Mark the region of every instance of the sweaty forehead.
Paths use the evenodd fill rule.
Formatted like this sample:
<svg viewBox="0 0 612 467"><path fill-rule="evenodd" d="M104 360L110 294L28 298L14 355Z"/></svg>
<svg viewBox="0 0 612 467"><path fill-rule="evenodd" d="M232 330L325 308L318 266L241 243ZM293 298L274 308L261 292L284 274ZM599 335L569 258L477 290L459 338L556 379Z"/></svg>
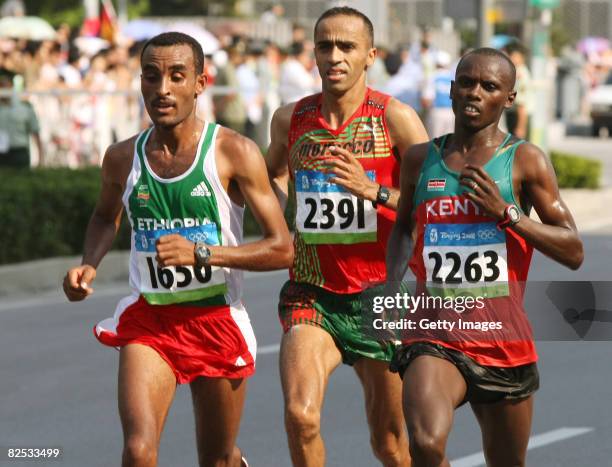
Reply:
<svg viewBox="0 0 612 467"><path fill-rule="evenodd" d="M343 15L338 15L323 19L318 25L315 31L315 42L326 40L354 42L367 38L368 34L366 26L361 18Z"/></svg>
<svg viewBox="0 0 612 467"><path fill-rule="evenodd" d="M159 46L151 45L146 48L142 58L142 66L143 68L148 65L163 67L179 66L181 65L187 68L194 68L194 60L193 53L190 46L185 44L177 44L179 45L167 46Z"/></svg>
<svg viewBox="0 0 612 467"><path fill-rule="evenodd" d="M462 59L456 71L457 78L462 75L489 79L505 83L510 89L514 86L511 67L502 57L490 56L478 54L471 54Z"/></svg>

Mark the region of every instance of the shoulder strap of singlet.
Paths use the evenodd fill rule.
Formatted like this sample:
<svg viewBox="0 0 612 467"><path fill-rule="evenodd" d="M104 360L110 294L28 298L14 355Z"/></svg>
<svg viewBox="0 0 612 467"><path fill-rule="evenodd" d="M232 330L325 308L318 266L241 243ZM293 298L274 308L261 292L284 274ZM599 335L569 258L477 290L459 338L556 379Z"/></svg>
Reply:
<svg viewBox="0 0 612 467"><path fill-rule="evenodd" d="M450 135L451 134L446 134L444 135L433 139L430 143L430 152L432 151L436 153L440 159L441 157L442 159L444 147L446 146L446 144L447 140ZM429 158L429 153L428 156Z"/></svg>
<svg viewBox="0 0 612 467"><path fill-rule="evenodd" d="M303 98L297 102L294 108L292 116L292 121L295 117L299 117L307 113L316 111L318 106L319 101L321 96L321 92L317 94L311 95Z"/></svg>
<svg viewBox="0 0 612 467"><path fill-rule="evenodd" d="M145 151L145 143L153 128L154 127L149 127L141 132L138 136L135 142L135 154L140 159L141 167L145 167L144 163Z"/></svg>
<svg viewBox="0 0 612 467"><path fill-rule="evenodd" d="M526 142L524 139L520 139L509 133L504 140L496 152L496 157L498 157L507 154L515 154L517 147Z"/></svg>
<svg viewBox="0 0 612 467"><path fill-rule="evenodd" d="M321 97L321 93L311 95L303 98L297 102L293 110L290 121L290 126L288 138L288 148L291 148L296 139L295 128L299 128L298 121L310 116L316 115L316 113Z"/></svg>
<svg viewBox="0 0 612 467"><path fill-rule="evenodd" d="M203 141L201 146L200 153L197 157L200 157L199 165L204 166L204 160L209 152L211 147L213 147L214 143L214 138L218 125L212 122L206 122L206 126L203 130L205 134L203 136Z"/></svg>
<svg viewBox="0 0 612 467"><path fill-rule="evenodd" d="M374 106L379 110L384 111L386 108L391 97L390 95L368 88L368 92L366 96L366 100L365 104L369 106Z"/></svg>

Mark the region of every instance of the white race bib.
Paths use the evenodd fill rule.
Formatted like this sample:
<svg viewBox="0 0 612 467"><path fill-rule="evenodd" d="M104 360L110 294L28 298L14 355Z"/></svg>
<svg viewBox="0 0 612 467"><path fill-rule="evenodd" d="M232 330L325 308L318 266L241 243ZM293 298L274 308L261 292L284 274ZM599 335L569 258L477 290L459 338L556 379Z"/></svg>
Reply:
<svg viewBox="0 0 612 467"><path fill-rule="evenodd" d="M329 181L334 175L313 171L301 170L296 172L295 186L297 207L296 226L305 242L309 244L349 244L369 242L375 242L377 238L377 214L372 202L358 198L339 185ZM374 171L365 172L371 180L376 180Z"/></svg>
<svg viewBox="0 0 612 467"><path fill-rule="evenodd" d="M467 294L489 298L509 295L506 238L505 232L498 230L494 222L488 223L460 224L427 224L424 235L423 259L426 271L427 287L432 295L450 296Z"/></svg>
<svg viewBox="0 0 612 467"><path fill-rule="evenodd" d="M199 267L195 266L172 266L161 268L157 265L155 244L159 237L170 234L179 234L193 242L201 241L209 245L220 245L216 224L210 223L198 226L174 229L145 230L135 231L135 242L136 258L140 276L140 292L150 304L164 304L194 301L225 293L227 289L223 269L218 267L212 266Z"/></svg>

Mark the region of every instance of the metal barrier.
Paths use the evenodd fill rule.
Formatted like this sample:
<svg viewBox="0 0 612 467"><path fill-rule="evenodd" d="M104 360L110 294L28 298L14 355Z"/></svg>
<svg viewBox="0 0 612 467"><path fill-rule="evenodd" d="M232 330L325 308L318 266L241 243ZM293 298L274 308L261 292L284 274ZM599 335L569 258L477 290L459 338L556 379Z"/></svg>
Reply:
<svg viewBox="0 0 612 467"><path fill-rule="evenodd" d="M9 89L0 89L0 97L26 100L31 103L38 118L41 142L44 150L44 166L67 166L72 168L94 165L100 165L105 151L112 143L129 138L148 126L150 123L139 91L107 91L93 92L85 90L65 89L53 89L42 91L14 92ZM223 86L211 86L198 102L198 112L205 120L214 120L211 99L213 95L225 95L238 92L234 88ZM33 166L39 165L39 156L36 146L31 144L31 157Z"/></svg>

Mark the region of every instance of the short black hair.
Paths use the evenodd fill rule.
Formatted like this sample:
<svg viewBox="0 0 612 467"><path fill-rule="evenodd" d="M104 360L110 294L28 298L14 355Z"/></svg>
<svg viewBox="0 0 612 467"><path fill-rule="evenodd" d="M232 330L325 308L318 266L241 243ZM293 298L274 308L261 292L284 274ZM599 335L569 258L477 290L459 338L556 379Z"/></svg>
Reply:
<svg viewBox="0 0 612 467"><path fill-rule="evenodd" d="M314 31L315 35L320 22L328 18L338 16L347 16L356 17L362 20L367 30L370 40L370 44L373 45L374 43L374 30L373 25L370 19L364 14L358 10L351 7L345 6L340 6L327 9L317 20L314 27Z"/></svg>
<svg viewBox="0 0 612 467"><path fill-rule="evenodd" d="M204 70L204 54L201 45L192 36L179 32L173 32L175 31L162 33L148 40L144 45L140 53L141 63L145 51L149 46L162 47L166 47L180 45L188 45L192 50L194 58L194 64L196 73L201 74Z"/></svg>
<svg viewBox="0 0 612 467"><path fill-rule="evenodd" d="M458 71L464 60L474 55L490 57L500 59L507 64L510 71L511 84L511 88L514 88L515 83L516 79L516 68L514 64L507 55L499 50L492 48L486 47L482 47L471 50L462 56L456 68Z"/></svg>
<svg viewBox="0 0 612 467"><path fill-rule="evenodd" d="M291 43L288 48L288 55L293 56L295 57L300 55L304 52L305 48L305 46L304 42L300 41L296 41Z"/></svg>
<svg viewBox="0 0 612 467"><path fill-rule="evenodd" d="M513 53L517 52L525 56L528 54L528 49L521 43L517 41L512 41L504 46L502 50L507 54L509 55Z"/></svg>

